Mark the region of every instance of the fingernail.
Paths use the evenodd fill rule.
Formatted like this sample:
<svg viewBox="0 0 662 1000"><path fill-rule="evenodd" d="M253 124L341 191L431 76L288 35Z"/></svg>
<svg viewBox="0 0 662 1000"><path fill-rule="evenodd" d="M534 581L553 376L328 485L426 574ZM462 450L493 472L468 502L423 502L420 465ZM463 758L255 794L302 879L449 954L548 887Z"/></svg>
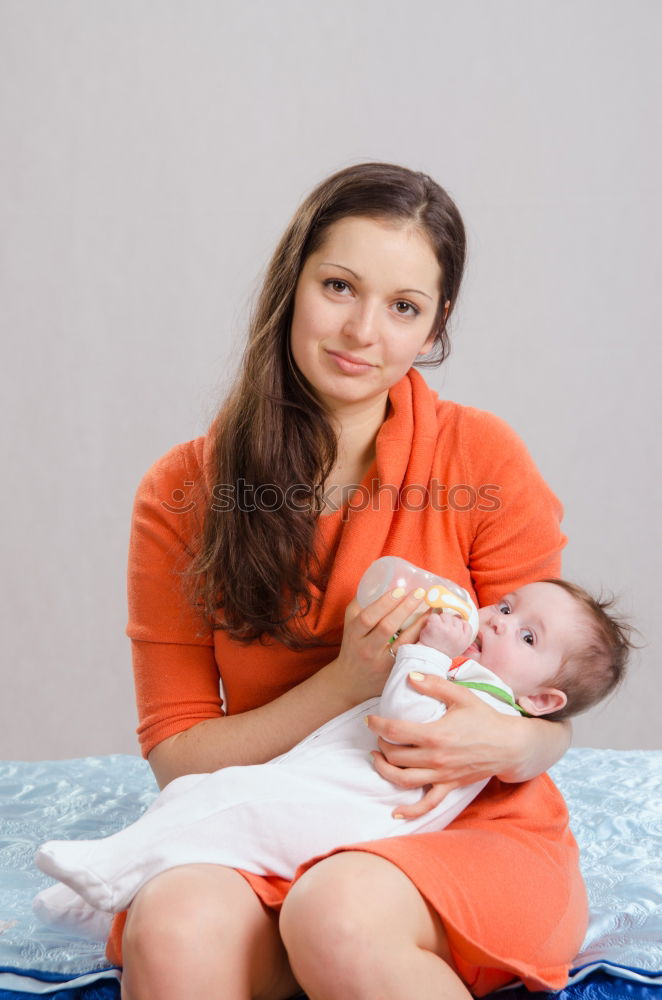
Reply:
<svg viewBox="0 0 662 1000"><path fill-rule="evenodd" d="M364 724L367 726L369 726L369 715L368 717L367 715L363 717Z"/></svg>
<svg viewBox="0 0 662 1000"><path fill-rule="evenodd" d="M413 596L418 599L422 599L425 595L426 592L424 588L420 587L414 591L414 592Z"/></svg>
<svg viewBox="0 0 662 1000"><path fill-rule="evenodd" d="M399 813L394 813L393 816L393 818L397 820L401 820L405 818L404 817L403 814Z"/></svg>
<svg viewBox="0 0 662 1000"><path fill-rule="evenodd" d="M417 671L413 671L408 674L410 679L420 682L425 680L425 675Z"/></svg>
<svg viewBox="0 0 662 1000"><path fill-rule="evenodd" d="M406 592L402 587L396 587L394 591L393 591L391 595L393 599L398 599L404 596Z"/></svg>

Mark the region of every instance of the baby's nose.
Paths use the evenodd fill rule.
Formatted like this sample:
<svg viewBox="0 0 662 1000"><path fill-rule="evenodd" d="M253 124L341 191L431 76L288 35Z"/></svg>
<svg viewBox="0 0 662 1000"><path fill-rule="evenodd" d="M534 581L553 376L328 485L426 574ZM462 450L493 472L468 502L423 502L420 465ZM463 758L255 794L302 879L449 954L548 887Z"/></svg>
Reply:
<svg viewBox="0 0 662 1000"><path fill-rule="evenodd" d="M497 634L502 634L507 628L506 616L496 611L492 616L490 621L490 625Z"/></svg>

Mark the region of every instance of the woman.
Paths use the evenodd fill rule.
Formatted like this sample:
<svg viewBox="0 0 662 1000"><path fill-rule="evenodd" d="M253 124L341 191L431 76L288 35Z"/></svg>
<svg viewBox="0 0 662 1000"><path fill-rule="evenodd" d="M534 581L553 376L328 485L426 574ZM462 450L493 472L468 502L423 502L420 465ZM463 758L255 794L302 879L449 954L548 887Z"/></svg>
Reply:
<svg viewBox="0 0 662 1000"><path fill-rule="evenodd" d="M358 579L371 560L394 553L457 580L485 604L529 581L559 575L560 509L516 435L490 414L438 400L411 365L443 359L448 350L447 323L457 300L466 249L462 221L450 197L426 176L387 164L365 164L342 171L321 184L302 205L276 250L253 319L241 376L206 438L174 448L150 470L139 488L135 504L129 572L130 621L142 745L161 787L177 775L269 760L342 711L381 692L396 644L416 641L422 622L400 630L418 599L395 591L361 611L354 599ZM359 845L310 862L292 884L209 865L173 869L145 886L111 936L109 956L124 963L123 1000L172 1000L193 996L274 1000L305 990L311 998L397 998L481 995L519 976L533 988L560 988L585 931L586 904L564 803L543 771L564 753L570 737L565 724L508 719L443 681L429 678L415 685L450 704L442 721L424 727L371 717L382 751L374 766L400 786L424 788L420 802L399 812L420 816L453 787L496 774L477 801L445 831Z"/></svg>

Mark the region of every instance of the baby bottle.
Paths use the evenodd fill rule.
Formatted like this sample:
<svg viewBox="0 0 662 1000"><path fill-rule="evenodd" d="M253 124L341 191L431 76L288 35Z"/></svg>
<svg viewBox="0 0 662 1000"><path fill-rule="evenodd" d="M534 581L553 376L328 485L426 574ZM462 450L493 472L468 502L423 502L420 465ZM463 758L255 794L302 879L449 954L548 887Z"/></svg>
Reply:
<svg viewBox="0 0 662 1000"><path fill-rule="evenodd" d="M419 605L403 624L400 629L406 629L418 616L431 608L440 612L456 614L468 621L472 629L472 640L478 631L478 614L475 604L466 590L454 582L418 567L399 557L391 556L384 556L373 562L364 573L359 583L357 594L358 602L364 607L380 597L385 593L399 587L410 592L422 586L426 592Z"/></svg>

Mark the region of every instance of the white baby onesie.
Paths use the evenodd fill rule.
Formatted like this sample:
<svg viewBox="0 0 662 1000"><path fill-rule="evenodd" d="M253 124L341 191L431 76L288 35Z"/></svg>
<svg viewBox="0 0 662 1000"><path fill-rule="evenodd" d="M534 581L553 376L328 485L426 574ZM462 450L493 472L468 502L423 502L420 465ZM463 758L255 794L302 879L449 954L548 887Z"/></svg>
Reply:
<svg viewBox="0 0 662 1000"><path fill-rule="evenodd" d="M451 791L437 807L415 820L393 819L393 808L421 800L422 789L403 790L381 777L371 764L370 751L377 748L376 736L363 724L366 713L423 723L435 721L447 711L443 703L417 692L406 679L411 671L447 677L453 662L443 653L419 643L401 646L381 697L366 701L329 721L284 754L265 764L227 767L210 774L186 775L171 782L138 821L116 834L99 840L46 842L35 855L38 868L69 886L77 896L54 886L38 895L34 910L51 923L62 923L57 914L69 905L81 910L79 896L97 910L116 912L126 908L140 888L151 878L173 867L195 863L212 863L263 874L292 878L300 864L339 846L380 838L441 829L453 820L485 786L487 779ZM485 684L495 691L475 690L475 694L505 714L518 715L511 691L494 673L470 659L451 670L451 678L462 683Z"/></svg>

